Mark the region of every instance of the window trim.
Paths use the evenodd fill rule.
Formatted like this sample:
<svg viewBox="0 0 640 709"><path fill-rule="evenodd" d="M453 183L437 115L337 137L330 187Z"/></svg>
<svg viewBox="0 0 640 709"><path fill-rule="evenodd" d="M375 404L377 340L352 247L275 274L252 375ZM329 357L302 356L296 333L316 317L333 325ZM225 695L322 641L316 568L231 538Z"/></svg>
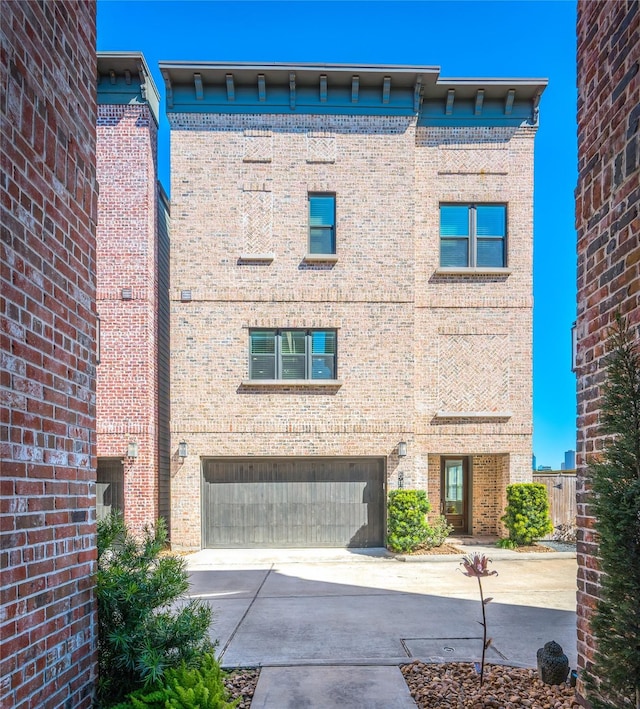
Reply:
<svg viewBox="0 0 640 709"><path fill-rule="evenodd" d="M509 275L511 271L508 266L508 202L456 202L444 201L439 203L439 243L440 265L442 259L442 246L443 236L440 232L442 224L442 207L464 207L468 208L469 228L469 234L465 237L443 237L448 240L458 238L467 240L467 266L439 266L436 272L440 274L464 274L468 273ZM477 207L504 207L504 236L486 236L478 237L477 230ZM501 266L477 266L478 241L501 241L503 245L503 262Z"/></svg>
<svg viewBox="0 0 640 709"><path fill-rule="evenodd" d="M323 192L311 191L307 193L308 230L307 253L305 258L309 261L316 260L321 261L336 260L337 256L337 201L335 192ZM320 226L312 227L311 222L311 200L315 197L330 197L333 201L333 217L331 226ZM327 230L331 235L333 250L328 252L312 252L311 233L312 228Z"/></svg>
<svg viewBox="0 0 640 709"><path fill-rule="evenodd" d="M249 332L248 351L248 378L243 381L243 385L290 386L319 386L335 385L341 383L336 378L338 362L337 343L337 328L312 328L290 327L275 328L265 327L250 327ZM304 366L305 378L301 379L286 379L281 376L283 366L282 335L286 332L303 332L305 336ZM273 355L275 379L264 379L252 378L252 336L253 332L269 332L275 335L274 351ZM335 340L336 350L333 356L333 378L313 378L313 334L322 332L327 333L333 333ZM314 353L319 356L323 353Z"/></svg>

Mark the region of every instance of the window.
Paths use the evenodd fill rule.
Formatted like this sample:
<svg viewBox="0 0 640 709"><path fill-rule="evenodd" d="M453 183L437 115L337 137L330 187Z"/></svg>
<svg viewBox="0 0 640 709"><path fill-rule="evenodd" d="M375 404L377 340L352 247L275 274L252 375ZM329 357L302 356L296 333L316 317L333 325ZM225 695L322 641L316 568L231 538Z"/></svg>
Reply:
<svg viewBox="0 0 640 709"><path fill-rule="evenodd" d="M327 194L309 194L309 252L312 254L336 254L335 226L335 195Z"/></svg>
<svg viewBox="0 0 640 709"><path fill-rule="evenodd" d="M249 376L251 380L336 380L336 332L332 330L291 330L250 330L250 357Z"/></svg>
<svg viewBox="0 0 640 709"><path fill-rule="evenodd" d="M494 204L472 204L468 205L446 204L440 206L440 266L445 268L452 267L500 268L506 266L506 205Z"/></svg>

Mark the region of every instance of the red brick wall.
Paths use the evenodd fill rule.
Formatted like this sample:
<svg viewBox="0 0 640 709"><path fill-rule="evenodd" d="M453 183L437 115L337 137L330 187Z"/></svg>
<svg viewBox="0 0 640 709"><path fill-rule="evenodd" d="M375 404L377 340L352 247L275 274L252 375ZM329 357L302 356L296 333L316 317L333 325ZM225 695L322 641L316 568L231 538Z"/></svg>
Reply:
<svg viewBox="0 0 640 709"><path fill-rule="evenodd" d="M617 310L624 314L637 333L640 320L640 216L639 144L640 140L640 8L637 0L600 1L579 0L577 25L578 43L578 119L579 179L576 194L576 223L578 234L577 400L578 404L577 470L578 578L578 660L580 669L588 667L593 658L594 642L588 625L598 596L600 574L597 561L598 548L593 529L594 521L585 496L585 465L603 446L599 435L600 385L604 379L603 360L607 331Z"/></svg>
<svg viewBox="0 0 640 709"><path fill-rule="evenodd" d="M0 705L8 707L91 707L95 660L95 603L93 581L95 570L95 289L95 223L97 203L95 172L95 3L79 2L2 2L0 110L2 117L2 175L0 182L1 263L0 332L0 438L2 465L0 496L0 566L2 570L0 621Z"/></svg>
<svg viewBox="0 0 640 709"><path fill-rule="evenodd" d="M157 203L156 151L157 147L157 126L147 104L118 105L106 104L98 107L97 150L97 173L100 189L97 236L97 306L101 321L101 359L97 371L97 449L99 457L125 457L129 440L138 441L138 459L124 459L124 493L125 519L134 530L156 521L158 514L158 463L157 302L158 298L156 221ZM131 299L122 299L122 289L131 289Z"/></svg>

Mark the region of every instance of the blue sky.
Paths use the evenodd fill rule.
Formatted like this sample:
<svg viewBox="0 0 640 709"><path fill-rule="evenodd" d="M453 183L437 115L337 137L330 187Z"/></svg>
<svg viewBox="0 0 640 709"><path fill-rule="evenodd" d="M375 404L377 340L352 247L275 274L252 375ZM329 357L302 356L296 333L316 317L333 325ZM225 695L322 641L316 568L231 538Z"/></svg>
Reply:
<svg viewBox="0 0 640 709"><path fill-rule="evenodd" d="M559 468L565 450L575 448L575 379L571 371L570 327L575 317L576 266L573 192L576 182L575 2L571 0L483 0L377 1L343 2L339 0L280 2L272 0L224 2L210 1L98 0L98 49L102 51L143 51L164 101L164 87L157 65L162 60L411 64L440 66L442 77L544 77L550 80L540 105L540 127L536 138L534 284L534 449L538 464ZM159 171L162 184L169 190L169 128L163 113L160 129Z"/></svg>

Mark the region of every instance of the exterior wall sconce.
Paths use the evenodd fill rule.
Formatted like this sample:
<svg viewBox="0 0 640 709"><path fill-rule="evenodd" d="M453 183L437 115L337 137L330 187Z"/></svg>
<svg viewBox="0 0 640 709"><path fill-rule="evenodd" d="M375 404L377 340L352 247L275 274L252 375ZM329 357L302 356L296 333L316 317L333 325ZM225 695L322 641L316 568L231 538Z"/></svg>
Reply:
<svg viewBox="0 0 640 709"><path fill-rule="evenodd" d="M178 447L178 456L182 459L186 458L188 455L188 445L186 441L180 441Z"/></svg>
<svg viewBox="0 0 640 709"><path fill-rule="evenodd" d="M407 443L403 441L402 441L398 443L398 457L405 457L407 454Z"/></svg>
<svg viewBox="0 0 640 709"><path fill-rule="evenodd" d="M127 457L133 459L138 458L138 445L137 441L129 441L127 448Z"/></svg>

